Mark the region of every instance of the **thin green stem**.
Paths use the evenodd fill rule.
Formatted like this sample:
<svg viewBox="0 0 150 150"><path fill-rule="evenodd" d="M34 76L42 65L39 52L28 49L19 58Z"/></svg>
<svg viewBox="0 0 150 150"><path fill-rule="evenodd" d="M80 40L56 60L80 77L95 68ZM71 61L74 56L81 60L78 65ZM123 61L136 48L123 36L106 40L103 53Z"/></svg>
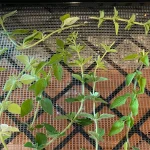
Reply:
<svg viewBox="0 0 150 150"><path fill-rule="evenodd" d="M126 140L128 147L127 145L128 149L129 150L130 150L130 147L129 136L128 134L130 129L128 126L127 128L126 138L127 142Z"/></svg>
<svg viewBox="0 0 150 150"><path fill-rule="evenodd" d="M77 27L85 25L86 24L76 24L78 25L73 25L62 28L60 28L49 34L38 41L34 43L31 45L25 47L22 49L27 49L32 47L38 44L43 41L44 41L54 34L57 33L61 32L62 31L73 27Z"/></svg>
<svg viewBox="0 0 150 150"><path fill-rule="evenodd" d="M126 138L128 146L128 150L130 150L130 145L129 138L128 133L129 135L129 130L132 128L127 126ZM133 88L136 92L137 83L137 79L135 79ZM142 69L143 65L142 63L139 68L139 71ZM130 112L130 117L133 117L132 112Z"/></svg>
<svg viewBox="0 0 150 150"><path fill-rule="evenodd" d="M15 84L17 83L15 82L14 82L11 87L8 93L7 94L6 99L5 97L4 101L7 101L10 96ZM28 67L25 67L19 74L17 78L18 80L20 78L22 74L26 71Z"/></svg>
<svg viewBox="0 0 150 150"><path fill-rule="evenodd" d="M96 112L95 112L95 109L96 109L96 104L95 101L93 101L93 115L94 115L94 118L96 118ZM96 131L96 133L98 132L98 122L97 119L94 119L94 123L95 123L95 131ZM96 145L95 145L95 150L98 150L98 140L96 138L95 143ZM93 95L95 91L96 82L93 82ZM94 72L96 72L95 70ZM96 69L95 69L96 70ZM96 75L96 74L95 74Z"/></svg>
<svg viewBox="0 0 150 150"><path fill-rule="evenodd" d="M1 134L0 136L0 140L3 145L5 150L8 150L7 146Z"/></svg>
<svg viewBox="0 0 150 150"><path fill-rule="evenodd" d="M34 111L34 116L32 122L30 126L32 128L37 116L38 110L39 110L40 102L38 101L35 112Z"/></svg>
<svg viewBox="0 0 150 150"><path fill-rule="evenodd" d="M118 21L127 22L127 24L129 20L128 19L118 18L117 19ZM112 18L110 17L106 17L102 18L106 21L106 20L110 21L108 20L113 21L113 16ZM135 21L134 24L142 26L144 26L144 23L138 22ZM90 17L90 19L99 20L99 18L97 17Z"/></svg>
<svg viewBox="0 0 150 150"><path fill-rule="evenodd" d="M61 130L60 135L64 133L71 127L75 120L82 111L83 109L84 103L84 99L82 99L81 102L79 109L75 116L70 122L66 128L62 131ZM54 137L54 138L50 140L50 141L46 143L46 147L47 146L54 142L57 138L58 137ZM81 68L81 74L83 80L84 77L84 70L82 65L80 66ZM85 92L85 86L83 82L82 84L82 93L84 96ZM79 59L81 57L79 52L78 55Z"/></svg>
<svg viewBox="0 0 150 150"><path fill-rule="evenodd" d="M79 109L74 118L74 119L71 120L71 121L66 128L62 131L61 132L60 134L62 134L66 132L72 125L74 122L74 121L80 113L82 111L83 107L84 101L82 101ZM52 143L58 138L56 137L53 138L53 139L49 141L46 145L47 146Z"/></svg>
<svg viewBox="0 0 150 150"><path fill-rule="evenodd" d="M11 39L13 38L11 38L3 24L1 24L2 27L5 32L10 40L15 46L20 46L13 40Z"/></svg>

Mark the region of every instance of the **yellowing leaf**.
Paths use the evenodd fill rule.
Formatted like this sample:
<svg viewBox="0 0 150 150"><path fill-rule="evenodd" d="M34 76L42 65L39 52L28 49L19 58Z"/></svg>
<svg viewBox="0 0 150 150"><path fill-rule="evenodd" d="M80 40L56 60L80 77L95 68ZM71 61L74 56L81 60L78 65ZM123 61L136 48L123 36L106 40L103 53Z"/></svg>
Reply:
<svg viewBox="0 0 150 150"><path fill-rule="evenodd" d="M21 112L21 108L18 104L12 103L8 106L8 111L14 114L20 114Z"/></svg>

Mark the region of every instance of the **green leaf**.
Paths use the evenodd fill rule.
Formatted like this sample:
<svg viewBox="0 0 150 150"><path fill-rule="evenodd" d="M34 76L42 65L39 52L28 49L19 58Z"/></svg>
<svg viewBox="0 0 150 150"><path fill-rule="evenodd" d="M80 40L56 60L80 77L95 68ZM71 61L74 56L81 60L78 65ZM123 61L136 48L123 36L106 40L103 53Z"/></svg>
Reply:
<svg viewBox="0 0 150 150"><path fill-rule="evenodd" d="M1 55L7 50L9 50L7 48L1 49L0 47L0 55Z"/></svg>
<svg viewBox="0 0 150 150"><path fill-rule="evenodd" d="M125 26L125 30L129 30L134 24L136 18L135 14L132 14L131 18L128 20L128 23L126 27Z"/></svg>
<svg viewBox="0 0 150 150"><path fill-rule="evenodd" d="M24 144L24 147L35 148L37 147L33 144L34 143L28 142Z"/></svg>
<svg viewBox="0 0 150 150"><path fill-rule="evenodd" d="M41 133L37 133L35 139L36 143L38 143L38 146L43 145L47 143L47 138L45 134Z"/></svg>
<svg viewBox="0 0 150 150"><path fill-rule="evenodd" d="M118 12L116 8L114 6L114 16L117 17L118 16Z"/></svg>
<svg viewBox="0 0 150 150"><path fill-rule="evenodd" d="M124 60L134 60L139 58L139 55L135 53L135 54L128 55L124 57Z"/></svg>
<svg viewBox="0 0 150 150"><path fill-rule="evenodd" d="M21 112L21 108L18 104L12 103L8 106L8 111L11 113L16 114L20 114Z"/></svg>
<svg viewBox="0 0 150 150"><path fill-rule="evenodd" d="M134 117L135 116L138 114L138 110L139 106L138 99L136 97L135 99L131 99L130 105L130 109Z"/></svg>
<svg viewBox="0 0 150 150"><path fill-rule="evenodd" d="M145 24L144 23L145 33L147 36L150 28L150 26L146 24Z"/></svg>
<svg viewBox="0 0 150 150"><path fill-rule="evenodd" d="M126 84L128 87L134 78L136 74L136 72L132 73L131 73L126 76Z"/></svg>
<svg viewBox="0 0 150 150"><path fill-rule="evenodd" d="M59 54L54 54L50 59L49 64L53 64L57 63L61 61L63 57L61 53L57 53Z"/></svg>
<svg viewBox="0 0 150 150"><path fill-rule="evenodd" d="M38 40L42 39L43 35L43 33L39 31L35 30L33 33L37 32L37 33L34 38L34 39Z"/></svg>
<svg viewBox="0 0 150 150"><path fill-rule="evenodd" d="M17 13L17 10L16 10L14 11L13 11L2 16L3 21L5 21L5 19L9 17L15 15L13 14Z"/></svg>
<svg viewBox="0 0 150 150"><path fill-rule="evenodd" d="M60 19L63 23L65 21L63 20L67 20L65 19L70 18L70 14L66 14L62 16L61 15Z"/></svg>
<svg viewBox="0 0 150 150"><path fill-rule="evenodd" d="M67 24L67 26L75 24L80 18L78 17L72 17L65 19L63 25L64 26L66 26Z"/></svg>
<svg viewBox="0 0 150 150"><path fill-rule="evenodd" d="M98 120L110 118L114 117L116 115L108 114L104 114L106 113L102 114L101 114L98 119Z"/></svg>
<svg viewBox="0 0 150 150"><path fill-rule="evenodd" d="M109 136L112 136L119 133L123 130L124 126L124 121L120 120L117 121L113 124L109 133Z"/></svg>
<svg viewBox="0 0 150 150"><path fill-rule="evenodd" d="M102 77L98 77L98 79L97 77L95 81L98 82L104 81L108 80L108 78Z"/></svg>
<svg viewBox="0 0 150 150"><path fill-rule="evenodd" d="M21 34L25 34L29 33L30 30L28 29L16 29L12 31L13 36L14 35L19 34L20 35Z"/></svg>
<svg viewBox="0 0 150 150"><path fill-rule="evenodd" d="M47 131L51 133L55 133L53 132L57 133L56 132L58 133L56 129L51 125L46 123L44 123L44 125Z"/></svg>
<svg viewBox="0 0 150 150"><path fill-rule="evenodd" d="M41 102L41 105L44 111L51 115L53 114L53 105L50 99L46 98L45 98L39 102Z"/></svg>
<svg viewBox="0 0 150 150"><path fill-rule="evenodd" d="M140 89L140 94L143 94L145 90L146 82L146 78L142 77L138 80L138 82Z"/></svg>
<svg viewBox="0 0 150 150"><path fill-rule="evenodd" d="M68 117L64 115L58 115L60 116L56 116L55 119L68 119Z"/></svg>
<svg viewBox="0 0 150 150"><path fill-rule="evenodd" d="M63 70L62 66L58 63L59 64L54 64L52 65L55 78L59 81L61 81L63 74Z"/></svg>
<svg viewBox="0 0 150 150"><path fill-rule="evenodd" d="M94 116L92 114L84 113L86 112L81 112L79 115L79 116L91 119L92 120L94 120Z"/></svg>
<svg viewBox="0 0 150 150"><path fill-rule="evenodd" d="M16 88L16 79L17 81L16 77L12 76L10 76L8 80L6 82L4 86L4 91L7 92L5 91L15 90Z"/></svg>
<svg viewBox="0 0 150 150"><path fill-rule="evenodd" d="M68 98L64 100L67 101L65 102L72 103L73 102L77 102L82 101L76 98Z"/></svg>
<svg viewBox="0 0 150 150"><path fill-rule="evenodd" d="M125 142L123 146L124 150L128 150L128 142Z"/></svg>
<svg viewBox="0 0 150 150"><path fill-rule="evenodd" d="M38 31L35 32L28 36L24 38L23 43L23 45L27 45L32 42L33 42L33 41L38 33Z"/></svg>
<svg viewBox="0 0 150 150"><path fill-rule="evenodd" d="M91 119L87 118L78 118L80 119L75 119L75 122L80 125L82 126L86 126L92 124L93 122Z"/></svg>
<svg viewBox="0 0 150 150"><path fill-rule="evenodd" d="M44 124L39 124L34 127L35 128L39 129L44 127Z"/></svg>
<svg viewBox="0 0 150 150"><path fill-rule="evenodd" d="M141 150L138 148L133 146L132 149L133 150Z"/></svg>
<svg viewBox="0 0 150 150"><path fill-rule="evenodd" d="M40 79L29 87L29 90L33 90L35 94L35 96L37 96L43 92L47 85L47 81L44 79L42 78Z"/></svg>
<svg viewBox="0 0 150 150"><path fill-rule="evenodd" d="M78 80L82 82L83 82L83 80L81 76L77 74L72 74L73 77Z"/></svg>
<svg viewBox="0 0 150 150"><path fill-rule="evenodd" d="M118 21L117 23L116 21L114 22L116 35L118 35L119 27Z"/></svg>
<svg viewBox="0 0 150 150"><path fill-rule="evenodd" d="M104 21L104 11L100 11L100 16L98 24L98 28L101 26Z"/></svg>
<svg viewBox="0 0 150 150"><path fill-rule="evenodd" d="M67 102L78 102L82 101L85 97L85 96L81 94L82 95L77 95L79 96L72 98L68 98L64 100Z"/></svg>
<svg viewBox="0 0 150 150"><path fill-rule="evenodd" d="M18 60L25 65L30 65L30 63L29 59L27 55L18 55L16 56L17 60Z"/></svg>
<svg viewBox="0 0 150 150"><path fill-rule="evenodd" d="M95 140L102 141L102 137L103 137L105 133L104 129L100 128L98 128L96 133L96 131L89 131L87 132L91 135L89 136Z"/></svg>
<svg viewBox="0 0 150 150"><path fill-rule="evenodd" d="M44 67L49 63L47 62L44 61L40 62L36 68L35 73L36 74L37 74L42 71Z"/></svg>
<svg viewBox="0 0 150 150"><path fill-rule="evenodd" d="M0 71L5 71L6 69L7 68L0 67Z"/></svg>
<svg viewBox="0 0 150 150"><path fill-rule="evenodd" d="M58 39L56 39L56 43L58 47L63 48L64 48L64 42L62 40Z"/></svg>
<svg viewBox="0 0 150 150"><path fill-rule="evenodd" d="M140 60L144 65L149 66L149 60L148 55L145 55L141 57Z"/></svg>
<svg viewBox="0 0 150 150"><path fill-rule="evenodd" d="M129 116L127 116L127 120L125 121L126 125L130 128L132 128L134 124L134 120L133 117Z"/></svg>
<svg viewBox="0 0 150 150"><path fill-rule="evenodd" d="M51 137L56 138L54 137L59 137L64 135L64 133L62 134L59 132L52 126L46 123L44 123L44 125L48 133L48 136Z"/></svg>
<svg viewBox="0 0 150 150"><path fill-rule="evenodd" d="M20 81L24 84L28 84L26 85L33 83L31 82L35 81L35 77L31 75L25 74L21 76Z"/></svg>
<svg viewBox="0 0 150 150"><path fill-rule="evenodd" d="M95 98L94 101L97 102L102 102L100 103L109 104L101 98Z"/></svg>
<svg viewBox="0 0 150 150"><path fill-rule="evenodd" d="M31 112L33 108L33 100L32 99L28 99L24 101L21 106L21 117L23 117Z"/></svg>
<svg viewBox="0 0 150 150"><path fill-rule="evenodd" d="M118 97L114 100L110 106L111 109L118 107L124 104L125 104L125 103L127 99L130 95L131 94L127 93L123 95Z"/></svg>

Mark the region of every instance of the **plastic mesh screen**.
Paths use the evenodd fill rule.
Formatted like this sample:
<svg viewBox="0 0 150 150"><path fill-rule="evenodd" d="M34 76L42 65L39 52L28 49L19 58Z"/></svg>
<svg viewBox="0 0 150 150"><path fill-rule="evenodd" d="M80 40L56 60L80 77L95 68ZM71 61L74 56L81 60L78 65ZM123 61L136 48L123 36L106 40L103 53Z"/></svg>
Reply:
<svg viewBox="0 0 150 150"><path fill-rule="evenodd" d="M96 89L107 102L111 103L114 99L116 97L130 91L134 85L125 88L125 76L134 70L139 66L135 63L121 61L125 55L145 49L146 50L150 49L150 36L145 36L143 28L135 26L129 31L124 31L125 23L120 23L119 35L115 36L114 26L112 22L105 22L103 26L99 29L97 27L97 23L87 19L91 16L99 16L99 10L104 10L107 16L113 16L113 6L108 4L90 3L89 4L73 5L63 4L59 4L31 6L10 6L0 7L0 15L1 15L14 10L18 10L17 14L7 20L6 26L9 31L19 28L38 29L43 31L48 30L52 30L60 26L59 16L69 12L71 15L80 17L83 22L88 20L89 24L88 26L79 28L78 30L80 37L78 39L86 44L86 50L82 55L87 56L92 55L93 57L97 57L98 53L103 51L96 46L100 43L104 43L109 44L115 41L115 47L118 51L118 53L114 55L110 54L105 58L105 62L109 70L105 71L99 70L97 74L108 78L108 81L97 84ZM64 129L69 122L62 120L55 121L54 119L56 115L78 110L79 104L68 104L63 100L66 98L76 96L81 90L80 84L72 79L71 73L80 71L79 68L71 68L62 63L64 70L64 75L61 83L53 78L49 87L45 91L44 96L52 99L54 106L54 114L51 116L47 114L41 109L38 113L38 117L35 124L46 122L51 124L54 126L60 131ZM62 38L66 37L73 30L66 30L61 35L56 35L35 47L27 50L17 51L11 42L2 34L0 34L0 47L9 47L8 51L0 57L0 62L2 67L8 67L7 71L0 72L0 97L2 101L6 94L2 89L5 82L11 74L17 74L22 70L23 66L16 60L15 56L19 54L23 54L44 60L48 60L55 51L55 42L57 37ZM150 149L149 145L150 141L149 117L150 115L150 85L149 78L150 74L149 69L144 68L143 70L144 76L148 79L145 93L139 99L140 106L138 116L136 117L135 124L129 133L130 140L132 146L136 146L140 148L140 150L146 150ZM51 145L46 148L48 150L78 150L81 148L85 148L88 150L94 150L95 142L88 136L87 131L95 129L93 125L87 126L83 128L77 125L73 125L67 132L67 136L60 138ZM116 114L114 118L102 120L99 124L100 127L105 128L106 134L104 141L99 143L99 150L116 150L123 149L122 146L125 141L125 130L120 134L111 137L107 136L113 122L124 115L128 115L128 106L124 105L116 109L110 110L109 105L97 104L96 112ZM10 114L9 112L4 113L1 119L1 123L7 123L13 126L17 126L21 132L13 134L10 139L6 140L9 150L27 150L23 146L24 143L28 141L34 141L35 131L30 132L22 122L31 122L34 111L26 117L20 118L19 116ZM137 21L142 22L147 21L150 17L150 6L130 5L132 6L118 5L116 7L121 17L128 18L134 13L137 15ZM14 91L10 98L13 101L21 104L25 99L33 97L33 93L27 91L27 85L22 88ZM85 112L92 112L92 102L85 102ZM93 62L89 63L85 69L87 72L93 69ZM91 85L86 84L86 93L90 92L92 89ZM40 129L42 133L45 129Z"/></svg>

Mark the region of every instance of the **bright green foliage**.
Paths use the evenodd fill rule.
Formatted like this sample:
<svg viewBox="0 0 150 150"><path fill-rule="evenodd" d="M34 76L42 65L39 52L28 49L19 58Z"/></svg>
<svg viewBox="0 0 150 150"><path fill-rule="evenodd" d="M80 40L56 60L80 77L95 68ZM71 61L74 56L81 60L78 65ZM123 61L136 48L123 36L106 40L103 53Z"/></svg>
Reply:
<svg viewBox="0 0 150 150"><path fill-rule="evenodd" d="M104 11L100 11L100 15L99 19L98 28L101 26L104 21Z"/></svg>
<svg viewBox="0 0 150 150"><path fill-rule="evenodd" d="M55 78L59 81L61 81L63 74L63 70L62 66L58 63L59 64L53 64L52 66Z"/></svg>
<svg viewBox="0 0 150 150"><path fill-rule="evenodd" d="M8 106L8 111L14 114L20 114L21 112L21 108L18 104L12 103Z"/></svg>
<svg viewBox="0 0 150 150"><path fill-rule="evenodd" d="M130 29L134 24L136 18L135 14L132 14L131 18L128 20L128 23L126 27L125 26L125 30L130 30Z"/></svg>
<svg viewBox="0 0 150 150"><path fill-rule="evenodd" d="M47 86L47 81L44 79L42 78L40 79L34 83L29 87L29 90L32 90L35 94L35 96L37 96L41 94L45 89Z"/></svg>
<svg viewBox="0 0 150 150"><path fill-rule="evenodd" d="M128 143L126 141L123 146L124 150L128 150Z"/></svg>
<svg viewBox="0 0 150 150"><path fill-rule="evenodd" d="M136 72L132 73L131 73L126 76L126 84L128 87L134 78L136 74Z"/></svg>
<svg viewBox="0 0 150 150"><path fill-rule="evenodd" d="M125 104L126 101L130 95L131 94L127 93L123 95L118 97L114 100L110 106L111 109L118 107L124 104Z"/></svg>
<svg viewBox="0 0 150 150"><path fill-rule="evenodd" d="M123 130L124 126L124 121L120 120L117 120L112 126L110 131L109 134L111 136L112 136L119 133Z"/></svg>
<svg viewBox="0 0 150 150"><path fill-rule="evenodd" d="M33 100L32 99L28 99L24 101L21 106L21 117L23 117L31 112L33 108Z"/></svg>
<svg viewBox="0 0 150 150"><path fill-rule="evenodd" d="M17 78L14 74L14 76L10 76L8 80L6 82L3 89L5 92L12 90L11 91L16 89L17 88L16 81L17 83Z"/></svg>
<svg viewBox="0 0 150 150"><path fill-rule="evenodd" d="M24 84L28 84L26 85L33 83L31 82L35 81L35 77L31 75L25 74L21 76L20 81Z"/></svg>
<svg viewBox="0 0 150 150"><path fill-rule="evenodd" d="M135 99L131 99L130 106L131 111L134 117L135 116L138 114L138 110L139 106L138 99L136 97Z"/></svg>

